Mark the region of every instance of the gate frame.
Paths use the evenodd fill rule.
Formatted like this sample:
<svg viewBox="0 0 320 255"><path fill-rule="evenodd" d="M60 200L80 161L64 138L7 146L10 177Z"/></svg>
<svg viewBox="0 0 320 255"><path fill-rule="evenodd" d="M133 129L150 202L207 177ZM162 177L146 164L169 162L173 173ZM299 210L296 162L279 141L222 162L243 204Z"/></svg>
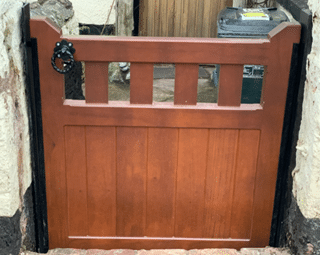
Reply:
<svg viewBox="0 0 320 255"><path fill-rule="evenodd" d="M296 40L296 44L298 42L297 38ZM33 22L37 21L35 20L31 21ZM38 21L39 21L39 20L38 19ZM31 31L32 31L32 30L31 29Z"/></svg>

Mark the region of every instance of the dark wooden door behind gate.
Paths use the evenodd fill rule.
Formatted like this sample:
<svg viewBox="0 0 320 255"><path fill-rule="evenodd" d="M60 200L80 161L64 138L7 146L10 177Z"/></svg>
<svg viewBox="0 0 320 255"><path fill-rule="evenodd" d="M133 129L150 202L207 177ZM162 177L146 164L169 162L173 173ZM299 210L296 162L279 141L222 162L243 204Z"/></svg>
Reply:
<svg viewBox="0 0 320 255"><path fill-rule="evenodd" d="M64 37L73 43L76 50L75 59L86 62L86 100L65 100L64 95L64 85L63 76L54 71L50 63L55 43L62 40L59 30L45 18L31 19L31 36L38 39L38 50L42 105L48 211L49 247L114 248L148 249L153 248L194 248L263 246L268 245L282 126L292 48L292 44L299 41L300 26L289 23L284 23L269 33L269 39L247 40L243 39L127 38L90 36ZM125 61L131 62L130 102L108 102L108 62ZM174 103L160 103L152 102L153 63L175 63L176 71ZM199 63L207 64L217 63L221 65L218 104L197 103L197 82ZM265 65L263 96L260 104L240 105L243 64Z"/></svg>

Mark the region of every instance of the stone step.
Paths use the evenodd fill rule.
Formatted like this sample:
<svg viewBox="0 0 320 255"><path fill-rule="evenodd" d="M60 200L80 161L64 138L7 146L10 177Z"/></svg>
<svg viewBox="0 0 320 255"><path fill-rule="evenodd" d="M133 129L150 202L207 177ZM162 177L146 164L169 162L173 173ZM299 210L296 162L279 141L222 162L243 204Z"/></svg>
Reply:
<svg viewBox="0 0 320 255"><path fill-rule="evenodd" d="M290 250L283 248L264 247L266 248L244 248L239 251L235 249L195 249L191 250L175 249L151 250L133 250L123 249L107 250L93 249L89 250L71 249L57 249L49 250L48 255L290 255ZM25 251L20 253L20 255L38 255L39 253Z"/></svg>

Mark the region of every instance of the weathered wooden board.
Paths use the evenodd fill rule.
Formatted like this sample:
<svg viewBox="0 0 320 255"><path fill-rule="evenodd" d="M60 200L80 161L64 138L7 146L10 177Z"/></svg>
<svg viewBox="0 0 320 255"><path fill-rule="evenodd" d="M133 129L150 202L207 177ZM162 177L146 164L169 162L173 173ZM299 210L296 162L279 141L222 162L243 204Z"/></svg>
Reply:
<svg viewBox="0 0 320 255"><path fill-rule="evenodd" d="M183 37L215 37L217 33L217 17L219 12L226 7L231 7L233 3L233 0L203 0L199 1L191 0L140 0L139 34L140 36Z"/></svg>

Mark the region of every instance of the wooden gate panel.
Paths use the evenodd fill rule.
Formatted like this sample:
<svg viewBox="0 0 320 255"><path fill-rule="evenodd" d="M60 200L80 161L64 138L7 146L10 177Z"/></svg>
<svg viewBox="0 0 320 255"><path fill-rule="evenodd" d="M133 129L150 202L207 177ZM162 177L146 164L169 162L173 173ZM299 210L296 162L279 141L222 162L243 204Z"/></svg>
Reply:
<svg viewBox="0 0 320 255"><path fill-rule="evenodd" d="M85 127L81 126L72 127L68 126L65 129L65 137L66 169L67 187L68 207L68 234L74 236L78 236L87 235L88 231L88 206L87 208L88 201L87 180L82 176L87 176L86 161L85 134Z"/></svg>
<svg viewBox="0 0 320 255"><path fill-rule="evenodd" d="M147 174L148 178L147 189L147 200L146 231L145 236L164 237L171 237L175 235L174 225L175 219L175 209L176 195L175 197L177 179L178 135L178 129L174 128L167 129L159 128L150 128L148 131L148 170Z"/></svg>
<svg viewBox="0 0 320 255"><path fill-rule="evenodd" d="M256 168L259 148L260 130L239 130L239 140L236 164L234 192L233 203L231 217L231 223L230 238L245 238L250 239L251 235L252 220L253 202L255 184Z"/></svg>
<svg viewBox="0 0 320 255"><path fill-rule="evenodd" d="M163 248L193 248L263 246L268 244L282 126L292 47L292 43L299 41L300 26L284 23L269 33L269 39L208 39L146 38L70 37L64 38L73 43L76 50L76 61L102 62L125 61L134 63L170 63L179 64L181 71L176 73L176 80L183 80L184 66L195 66L201 63L216 63L222 65L235 65L254 64L266 66L261 104L231 106L197 103L193 105L181 105L182 102L142 104L138 96L133 101L139 103L121 102L89 103L84 100L65 100L63 77L52 69L50 61L55 43L62 39L57 29L45 19L31 20L31 35L38 38L39 67L42 102L43 126L47 189L50 248L60 247L91 248L129 248L140 249ZM92 76L98 70L91 68L87 87L99 86ZM144 76L142 68L133 68L133 77ZM135 86L137 96L145 87ZM234 105L237 98L233 95L228 104ZM230 83L220 83L219 88L228 87ZM230 78L230 82L241 83L237 78ZM239 67L234 72L241 79ZM222 79L229 74L222 72ZM104 220L109 223L97 224ZM161 157L166 157L160 164Z"/></svg>
<svg viewBox="0 0 320 255"><path fill-rule="evenodd" d="M136 236L210 238L250 238L254 184L260 132L253 130L180 129L104 127L85 127L65 126L67 183L69 235L74 236Z"/></svg>
<svg viewBox="0 0 320 255"><path fill-rule="evenodd" d="M207 157L208 135L208 129L180 129L179 132L178 160L177 179L176 204L175 236L184 237L202 237L203 222L205 195L204 193Z"/></svg>
<svg viewBox="0 0 320 255"><path fill-rule="evenodd" d="M205 192L206 196L205 213L204 217L207 224L204 227L204 236L218 238L230 238L231 218L234 190L236 163L238 148L238 138L239 130L220 130L214 129L210 131L209 137L208 156L206 183L207 183Z"/></svg>
<svg viewBox="0 0 320 255"><path fill-rule="evenodd" d="M116 200L116 137L116 127L94 127L90 126L86 128L86 137L85 141L86 147L86 156L87 160L86 164L87 168L88 206L88 231L87 235L98 236L116 236Z"/></svg>
<svg viewBox="0 0 320 255"><path fill-rule="evenodd" d="M147 128L135 128L119 127L117 130L117 197L117 236L144 236L145 232L146 216L146 199L147 177L147 173L146 169L147 165Z"/></svg>

